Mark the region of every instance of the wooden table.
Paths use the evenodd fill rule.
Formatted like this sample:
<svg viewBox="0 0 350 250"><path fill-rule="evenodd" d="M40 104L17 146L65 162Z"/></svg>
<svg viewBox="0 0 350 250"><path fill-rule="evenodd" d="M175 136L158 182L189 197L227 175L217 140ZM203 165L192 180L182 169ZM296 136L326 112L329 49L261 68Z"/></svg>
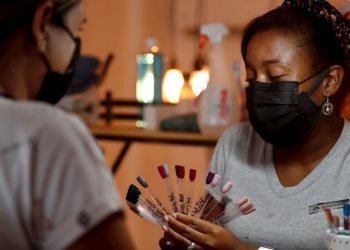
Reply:
<svg viewBox="0 0 350 250"><path fill-rule="evenodd" d="M90 127L91 131L96 138L102 140L122 141L125 143L121 151L117 157L113 165L112 169L113 173L115 173L127 152L132 142L151 143L162 143L167 144L188 145L203 146L214 147L216 144L219 137L218 135L206 135L198 133L171 132L148 130L132 127L99 126Z"/></svg>

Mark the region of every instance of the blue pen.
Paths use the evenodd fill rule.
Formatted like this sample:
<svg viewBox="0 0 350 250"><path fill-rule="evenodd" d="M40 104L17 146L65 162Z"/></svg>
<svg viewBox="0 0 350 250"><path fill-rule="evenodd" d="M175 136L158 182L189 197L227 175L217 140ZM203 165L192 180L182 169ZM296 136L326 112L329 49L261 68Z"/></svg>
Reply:
<svg viewBox="0 0 350 250"><path fill-rule="evenodd" d="M349 203L345 203L343 207L343 212L344 220L343 224L344 222L344 228L345 230L349 230L349 221L350 209L350 205Z"/></svg>

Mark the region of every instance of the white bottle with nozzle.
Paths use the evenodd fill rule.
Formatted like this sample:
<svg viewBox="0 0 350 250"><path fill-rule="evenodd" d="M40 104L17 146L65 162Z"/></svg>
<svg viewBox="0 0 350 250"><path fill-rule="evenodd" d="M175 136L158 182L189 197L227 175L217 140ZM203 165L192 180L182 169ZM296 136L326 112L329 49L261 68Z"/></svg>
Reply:
<svg viewBox="0 0 350 250"><path fill-rule="evenodd" d="M233 75L227 62L225 49L222 42L225 35L229 33L229 31L226 26L220 23L215 24L209 24L201 26L200 34L207 36L211 46L208 53L209 73L210 77L207 89L202 92L199 100L198 123L200 129L202 133L211 134L221 134L225 128L239 122L240 118L241 102L238 87L234 82Z"/></svg>

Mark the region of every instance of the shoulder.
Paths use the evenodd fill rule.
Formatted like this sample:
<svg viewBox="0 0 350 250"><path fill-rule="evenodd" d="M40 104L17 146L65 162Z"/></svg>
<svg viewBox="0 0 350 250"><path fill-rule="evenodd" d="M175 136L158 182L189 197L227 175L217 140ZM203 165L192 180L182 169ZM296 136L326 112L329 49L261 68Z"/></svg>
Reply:
<svg viewBox="0 0 350 250"><path fill-rule="evenodd" d="M350 141L350 122L348 120L344 119L344 125L343 129L342 134L341 136L347 140L349 143Z"/></svg>
<svg viewBox="0 0 350 250"><path fill-rule="evenodd" d="M221 155L227 160L235 160L235 158L240 158L244 157L248 159L251 158L256 158L257 153L262 152L266 145L266 142L256 133L254 129L249 122L245 122L236 125L224 131L219 140L215 151L217 155Z"/></svg>
<svg viewBox="0 0 350 250"><path fill-rule="evenodd" d="M249 122L244 122L233 126L225 130L221 137L226 138L228 138L234 136L243 136L243 137L247 135L251 132L252 128Z"/></svg>
<svg viewBox="0 0 350 250"><path fill-rule="evenodd" d="M5 102L1 100L0 105L0 116L3 118L0 122L0 135L2 139L0 143L0 148L10 146L14 143L29 140L37 140L44 136L51 137L52 140L65 140L79 136L80 137L88 136L88 131L84 124L74 115L68 113L53 106L44 103L34 102L8 101Z"/></svg>
<svg viewBox="0 0 350 250"><path fill-rule="evenodd" d="M237 144L243 146L241 145L245 145L248 143L253 140L261 140L260 138L252 127L249 122L243 122L245 123L240 123L225 130L221 136L219 140L220 142L224 144L228 144L232 146Z"/></svg>

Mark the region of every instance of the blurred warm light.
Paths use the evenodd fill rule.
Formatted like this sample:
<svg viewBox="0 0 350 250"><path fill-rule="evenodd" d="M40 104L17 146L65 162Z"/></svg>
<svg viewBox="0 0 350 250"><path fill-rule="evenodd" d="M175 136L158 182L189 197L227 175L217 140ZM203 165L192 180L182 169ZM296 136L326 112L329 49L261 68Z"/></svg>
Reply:
<svg viewBox="0 0 350 250"><path fill-rule="evenodd" d="M154 53L158 53L159 51L159 47L154 45L154 46L151 47L151 52Z"/></svg>
<svg viewBox="0 0 350 250"><path fill-rule="evenodd" d="M167 70L165 75L164 78L162 88L163 86L162 92L162 96L163 102L170 103L174 103L174 104L178 103L180 99L181 91L184 85L184 79L183 75L181 71L177 69L171 69Z"/></svg>
<svg viewBox="0 0 350 250"><path fill-rule="evenodd" d="M197 96L204 90L206 89L209 81L209 71L207 67L203 67L201 70L197 70L192 72L190 78L190 84L192 88L194 94Z"/></svg>
<svg viewBox="0 0 350 250"><path fill-rule="evenodd" d="M148 68L143 78L137 80L137 92L136 90L137 95L137 97L136 95L138 101L144 103L150 103L153 101L154 97L154 75L152 70Z"/></svg>
<svg viewBox="0 0 350 250"><path fill-rule="evenodd" d="M193 90L190 85L188 81L185 81L184 85L181 91L181 95L180 100L181 98L180 102L184 100L192 100L196 98L196 97L193 92Z"/></svg>

